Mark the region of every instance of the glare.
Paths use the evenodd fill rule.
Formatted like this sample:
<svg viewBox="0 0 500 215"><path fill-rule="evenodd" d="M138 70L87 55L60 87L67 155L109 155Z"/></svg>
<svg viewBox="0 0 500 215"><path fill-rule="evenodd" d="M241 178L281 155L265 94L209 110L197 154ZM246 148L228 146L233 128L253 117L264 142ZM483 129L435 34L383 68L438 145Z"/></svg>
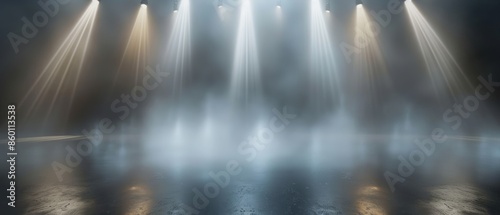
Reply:
<svg viewBox="0 0 500 215"><path fill-rule="evenodd" d="M169 31L171 31L167 47L166 60L166 66L169 71L173 71L173 79L174 83L173 88L173 93L179 96L182 94L183 84L186 78L190 68L191 46L191 39L190 0L183 0L180 1L178 10L174 11L174 23L173 28Z"/></svg>
<svg viewBox="0 0 500 215"><path fill-rule="evenodd" d="M248 0L244 0L240 13L239 24L232 71L231 90L231 97L236 101L244 101L248 104L249 99L258 97L260 93L260 75L258 55L256 39L255 34L254 23L250 1Z"/></svg>
<svg viewBox="0 0 500 215"><path fill-rule="evenodd" d="M312 0L311 10L310 49L310 73L309 71L311 89L309 98L312 99L311 104L318 108L331 108L329 106L340 101L338 83L339 78L337 72L337 67L333 50L334 46L332 44L328 26L326 23L322 7L319 0Z"/></svg>
<svg viewBox="0 0 500 215"><path fill-rule="evenodd" d="M141 4L141 7L145 7L144 8L148 6L145 4Z"/></svg>
<svg viewBox="0 0 500 215"><path fill-rule="evenodd" d="M405 4L407 10L423 56L437 96L441 99L450 95L456 100L458 95L472 87L468 79L450 52L435 31L417 8L412 1L406 1Z"/></svg>
<svg viewBox="0 0 500 215"><path fill-rule="evenodd" d="M131 33L126 46L125 51L121 60L118 71L115 76L113 85L114 87L119 79L121 83L132 85L136 85L140 79L143 72L148 64L149 52L150 47L149 44L149 25L147 7L146 9L145 5L140 7L134 23L132 27ZM124 70L128 70L129 69L133 69L132 74L127 74L123 75ZM124 80L130 80L130 77L133 77L133 81L127 82Z"/></svg>
<svg viewBox="0 0 500 215"><path fill-rule="evenodd" d="M72 105L79 80L90 39L99 2L94 0L89 6L59 47L46 66L42 71L24 97L20 102L20 106L24 106L26 101L30 101L31 103L25 115L27 119L33 110L39 110L44 101L50 101L45 117L48 118L57 101L62 104L57 106L64 109L58 109L58 112L69 112Z"/></svg>

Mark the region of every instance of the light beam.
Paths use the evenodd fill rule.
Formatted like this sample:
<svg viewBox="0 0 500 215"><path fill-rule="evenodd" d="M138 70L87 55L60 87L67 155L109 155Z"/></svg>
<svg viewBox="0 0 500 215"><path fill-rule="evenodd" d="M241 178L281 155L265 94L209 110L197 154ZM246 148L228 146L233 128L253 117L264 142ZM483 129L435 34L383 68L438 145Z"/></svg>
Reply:
<svg viewBox="0 0 500 215"><path fill-rule="evenodd" d="M34 109L45 113L45 121L48 118L57 102L58 102L58 112L68 112L71 108L86 54L89 44L90 39L99 2L97 1L92 1L76 24L64 40L43 70L39 75L18 105L23 106L28 102L30 103L25 115L28 119ZM48 109L43 109L45 104Z"/></svg>
<svg viewBox="0 0 500 215"><path fill-rule="evenodd" d="M356 86L362 101L366 101L372 104L376 103L378 99L378 86L389 86L390 84L385 63L376 37L381 30L379 25L371 20L368 15L362 4L358 4L356 10L356 24L355 47L354 67L356 78Z"/></svg>
<svg viewBox="0 0 500 215"><path fill-rule="evenodd" d="M149 42L149 30L148 11L147 6L143 3L139 9L126 46L125 51L123 55L119 66L118 71L115 75L113 86L119 83L122 84L127 83L130 85L137 85L141 75L145 70L146 66L148 65L149 51L150 47ZM123 71L131 69L132 74L128 74L124 76L121 76ZM132 81L130 81L130 77L133 77Z"/></svg>
<svg viewBox="0 0 500 215"><path fill-rule="evenodd" d="M255 35L254 22L252 14L251 4L249 0L244 0L240 13L239 23L236 46L234 55L231 79L231 86L230 91L233 101L246 101L243 103L247 104L251 99L255 99L260 97L261 88L260 83L260 72L256 39Z"/></svg>
<svg viewBox="0 0 500 215"><path fill-rule="evenodd" d="M182 0L179 5L178 12L174 13L174 23L169 40L167 47L166 66L168 69L168 71L173 71L173 91L174 95L181 96L183 87L187 75L189 75L190 66L191 60L191 35L190 4L190 0Z"/></svg>
<svg viewBox="0 0 500 215"><path fill-rule="evenodd" d="M406 1L405 4L407 10L423 56L426 64L427 70L431 78L437 96L440 98L449 97L446 95L451 95L456 102L457 96L467 90L471 89L471 84L466 76L450 52L426 19L424 17L412 1Z"/></svg>
<svg viewBox="0 0 500 215"><path fill-rule="evenodd" d="M310 71L309 75L310 83L310 94L311 104L315 105L316 108L327 108L335 103L340 102L339 81L338 83L339 78L337 72L337 67L334 54L332 48L333 48L330 37L329 30L325 21L322 7L319 0L312 0L311 11L311 18L310 22L311 27L310 32Z"/></svg>

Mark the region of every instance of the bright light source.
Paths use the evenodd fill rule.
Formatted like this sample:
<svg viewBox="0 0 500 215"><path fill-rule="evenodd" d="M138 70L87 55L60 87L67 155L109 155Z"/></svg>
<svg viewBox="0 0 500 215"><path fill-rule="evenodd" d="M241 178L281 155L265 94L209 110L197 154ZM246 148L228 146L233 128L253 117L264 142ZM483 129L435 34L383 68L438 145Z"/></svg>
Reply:
<svg viewBox="0 0 500 215"><path fill-rule="evenodd" d="M148 6L145 4L141 4L141 8L142 6L143 8Z"/></svg>

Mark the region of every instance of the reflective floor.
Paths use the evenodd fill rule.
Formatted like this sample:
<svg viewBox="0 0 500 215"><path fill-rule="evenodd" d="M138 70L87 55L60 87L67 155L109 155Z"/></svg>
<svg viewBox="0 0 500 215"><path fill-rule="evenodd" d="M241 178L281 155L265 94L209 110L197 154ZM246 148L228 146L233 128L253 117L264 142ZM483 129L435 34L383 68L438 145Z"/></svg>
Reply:
<svg viewBox="0 0 500 215"><path fill-rule="evenodd" d="M78 137L67 140L54 140L20 143L17 151L24 152L18 156L18 214L239 214L243 215L258 214L469 214L500 214L500 164L498 143L480 143L472 141L450 141L449 146L443 145L408 177L401 183L395 184L393 193L384 175L386 171L398 173L398 155L391 154L389 145L380 140L357 144L357 150L345 150L339 153L323 148L321 153L310 153L311 144L304 144L296 137L297 143L276 141L275 147L283 147L287 144L289 151L280 154L272 147L259 153L255 160L249 161L245 157L217 156L209 160L191 157L181 165L172 165L167 157L162 161L151 157L160 158L159 154L149 153L137 142L140 138L129 136L125 138L106 138L88 157L82 157L81 163L63 175L60 183L51 165L54 161L63 163L66 155L65 146L77 147ZM157 152L174 157L176 153ZM455 148L453 154L447 147Z"/></svg>

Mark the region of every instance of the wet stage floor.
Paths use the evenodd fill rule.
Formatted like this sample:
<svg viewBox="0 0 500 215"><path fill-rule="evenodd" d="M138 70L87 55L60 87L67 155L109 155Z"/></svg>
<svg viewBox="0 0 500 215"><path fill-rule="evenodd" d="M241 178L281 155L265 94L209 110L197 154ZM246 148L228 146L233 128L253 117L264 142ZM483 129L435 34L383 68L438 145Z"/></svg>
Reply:
<svg viewBox="0 0 500 215"><path fill-rule="evenodd" d="M243 215L272 214L297 214L301 215L346 214L500 214L500 173L498 157L488 158L489 166L478 161L480 153L472 153L485 144L465 142L461 143L469 153L443 157L451 151L439 150L402 183L396 184L393 193L383 175L387 171L397 173L398 157L386 151L387 146L379 143L360 145L366 149L362 159L348 161L339 154L316 154L308 156L308 148L295 145L293 150L282 155L274 154L266 156L264 151L252 163L234 156L238 164L239 173L215 180L209 174L227 170L227 164L233 158L221 156L212 162L192 157L181 166L152 159L161 155L144 150L132 141L125 143L114 140L107 140L89 156L82 158L81 164L73 168L71 173L64 173L62 182L58 181L51 165L54 161L63 162L66 155L64 148L68 145L76 147L77 140L54 141L25 143L19 144L18 168L17 207L15 214L233 214ZM498 144L486 144L489 152L498 150ZM171 162L171 159L165 158L165 162ZM197 196L198 191L203 197Z"/></svg>

